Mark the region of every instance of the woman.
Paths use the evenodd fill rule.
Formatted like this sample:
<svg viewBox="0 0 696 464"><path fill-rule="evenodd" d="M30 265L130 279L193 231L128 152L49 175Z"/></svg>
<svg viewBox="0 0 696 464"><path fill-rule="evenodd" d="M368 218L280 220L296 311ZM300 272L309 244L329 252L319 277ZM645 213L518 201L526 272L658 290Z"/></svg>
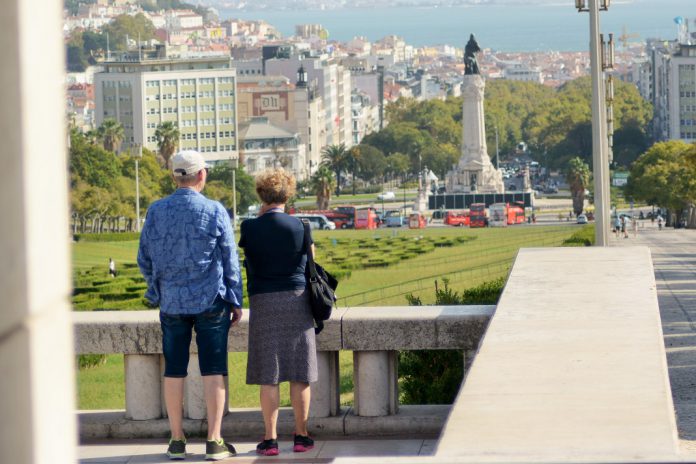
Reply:
<svg viewBox="0 0 696 464"><path fill-rule="evenodd" d="M307 254L304 244L304 227L300 220L284 213L285 203L295 194L295 178L282 169L267 169L256 177L256 191L263 204L258 217L242 222L239 246L244 249L250 309L247 384L260 384L260 399L265 429L265 438L257 447L257 453L268 456L279 454L276 429L279 404L279 382L290 381L290 395L295 419L294 452L303 452L313 448L314 442L308 435L307 427L310 399L310 383L318 378L314 326L306 288L305 269Z"/></svg>

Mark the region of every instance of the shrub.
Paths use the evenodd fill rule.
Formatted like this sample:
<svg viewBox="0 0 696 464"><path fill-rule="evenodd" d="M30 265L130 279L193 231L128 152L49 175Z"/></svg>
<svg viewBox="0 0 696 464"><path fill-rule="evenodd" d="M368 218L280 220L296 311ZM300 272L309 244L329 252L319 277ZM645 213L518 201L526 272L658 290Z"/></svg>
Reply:
<svg viewBox="0 0 696 464"><path fill-rule="evenodd" d="M459 390L464 373L464 357L462 352L458 350L423 350L421 351L404 351L399 353L399 377L401 392L401 403L406 404L452 404ZM436 283L436 305L492 304L496 304L499 298L505 283L504 279L500 278L466 290L460 294L450 288L448 279L443 279L443 288L439 289ZM422 302L419 298L409 294L406 298L410 305L421 306Z"/></svg>
<svg viewBox="0 0 696 464"><path fill-rule="evenodd" d="M591 246L595 244L594 225L588 224L572 235L561 244L565 247L568 246L572 247L575 246Z"/></svg>
<svg viewBox="0 0 696 464"><path fill-rule="evenodd" d="M91 354L87 355L77 355L77 364L80 369L87 369L99 366L105 364L106 360L106 355L102 354Z"/></svg>
<svg viewBox="0 0 696 464"><path fill-rule="evenodd" d="M74 241L97 242L132 241L139 240L141 234L137 232L124 232L122 233L91 233L73 234Z"/></svg>

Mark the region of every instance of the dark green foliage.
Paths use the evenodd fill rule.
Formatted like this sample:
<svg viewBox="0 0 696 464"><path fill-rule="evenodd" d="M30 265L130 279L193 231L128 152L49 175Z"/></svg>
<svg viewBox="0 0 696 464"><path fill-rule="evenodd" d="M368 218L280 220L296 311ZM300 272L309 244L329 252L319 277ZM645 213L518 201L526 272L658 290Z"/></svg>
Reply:
<svg viewBox="0 0 696 464"><path fill-rule="evenodd" d="M88 355L78 355L76 360L78 365L79 369L86 369L96 367L102 365L106 362L106 355L102 354L90 354Z"/></svg>
<svg viewBox="0 0 696 464"><path fill-rule="evenodd" d="M567 247L588 246L592 246L595 242L594 225L588 224L578 231L576 232L562 243L562 246Z"/></svg>
<svg viewBox="0 0 696 464"><path fill-rule="evenodd" d="M83 233L73 234L74 241L95 242L111 242L132 241L139 240L141 234L137 232L126 232L122 233Z"/></svg>
<svg viewBox="0 0 696 464"><path fill-rule="evenodd" d="M405 351L399 353L399 376L401 395L400 400L402 404L452 404L459 390L464 373L464 357L462 352L457 350L423 350L421 351ZM505 280L501 278L465 290L460 294L449 287L449 279L443 279L443 288L436 287L436 305L457 305L496 304L504 287ZM412 295L406 295L409 305L421 306L422 302L419 298Z"/></svg>

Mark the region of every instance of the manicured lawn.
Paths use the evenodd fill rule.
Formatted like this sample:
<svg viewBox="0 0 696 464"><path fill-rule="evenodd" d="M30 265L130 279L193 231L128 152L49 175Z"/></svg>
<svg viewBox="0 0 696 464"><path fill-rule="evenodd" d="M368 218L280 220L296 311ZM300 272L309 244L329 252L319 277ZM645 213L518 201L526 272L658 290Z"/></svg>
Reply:
<svg viewBox="0 0 696 464"><path fill-rule="evenodd" d="M318 231L314 233L317 246L317 261L342 276L338 291L340 306L366 306L406 305L405 295L411 293L421 298L425 305L433 302L435 281L447 277L452 288L457 291L506 275L519 248L557 246L580 228L572 224L560 226L518 226L498 229L432 228L418 230L400 229ZM125 242L76 242L73 247L75 289L74 304L76 310L113 309L142 309L143 280L135 264L137 241ZM124 407L123 355L109 355L106 364L78 371L78 404L81 409L111 409ZM246 353L231 353L230 358L230 406L235 407L258 407L258 387L245 385ZM341 404L352 404L352 352L340 352ZM120 275L115 279L109 278L107 266L109 256L116 260ZM287 385L282 388L282 404L289 404Z"/></svg>

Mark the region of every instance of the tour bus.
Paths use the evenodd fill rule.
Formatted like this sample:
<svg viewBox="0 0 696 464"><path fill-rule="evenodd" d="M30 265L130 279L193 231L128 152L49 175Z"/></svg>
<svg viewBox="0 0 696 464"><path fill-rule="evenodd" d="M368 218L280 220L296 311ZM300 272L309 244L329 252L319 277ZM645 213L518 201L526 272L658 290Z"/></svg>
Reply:
<svg viewBox="0 0 696 464"><path fill-rule="evenodd" d="M508 225L520 224L525 222L525 215L524 208L516 204L496 203L489 206L489 226L494 227L505 227Z"/></svg>
<svg viewBox="0 0 696 464"><path fill-rule="evenodd" d="M451 210L445 211L444 220L444 224L455 226L470 226L470 212L467 208L467 210Z"/></svg>
<svg viewBox="0 0 696 464"><path fill-rule="evenodd" d="M379 221L376 212L374 208L362 208L360 209L356 209L355 214L355 229L375 229L379 226Z"/></svg>
<svg viewBox="0 0 696 464"><path fill-rule="evenodd" d="M507 205L504 203L496 203L489 206L489 218L488 225L491 227L507 227L508 223L507 218Z"/></svg>
<svg viewBox="0 0 696 464"><path fill-rule="evenodd" d="M484 203L474 203L470 205L470 227L473 228L484 227L488 226L488 216L486 206Z"/></svg>

